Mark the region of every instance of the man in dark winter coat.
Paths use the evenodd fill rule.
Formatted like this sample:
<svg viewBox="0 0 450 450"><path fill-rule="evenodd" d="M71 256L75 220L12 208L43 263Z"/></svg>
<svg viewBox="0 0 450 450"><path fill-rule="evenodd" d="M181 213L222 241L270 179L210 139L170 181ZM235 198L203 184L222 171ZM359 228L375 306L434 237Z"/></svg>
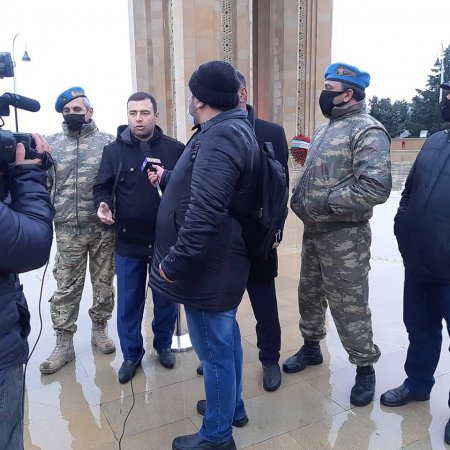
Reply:
<svg viewBox="0 0 450 450"><path fill-rule="evenodd" d="M394 230L405 267L405 274L403 304L404 311L403 316L409 339L409 346L404 367L407 377L402 385L386 392L381 397L381 404L390 407L401 406L413 401L424 401L429 399L431 390L435 382L434 375L440 356L442 337L442 319L446 321L448 330L450 330L450 249L448 245L450 234L450 205L448 199L450 188L450 140L449 129L434 134L428 138L420 152L408 176L395 219ZM442 113L442 117L445 122L450 122L450 93L448 93ZM450 444L450 419L445 427L445 442ZM450 82L441 84L441 88L450 91Z"/></svg>
<svg viewBox="0 0 450 450"><path fill-rule="evenodd" d="M165 135L156 123L158 115L156 99L148 93L138 92L129 97L127 104L128 112L128 126L119 127L116 141L105 147L94 190L94 202L99 218L106 224L116 223L116 236L115 253L118 295L117 306L117 328L124 360L118 375L119 383L126 383L134 376L144 354L141 326L146 295L148 266L152 258L155 235L155 221L160 199L157 189L149 183L147 173L141 170L144 159L150 158L168 169L173 169L184 148L183 144ZM154 314L152 325L154 335L153 344L161 364L167 368L173 368L175 361L175 357L171 350L171 346L176 317L176 305L152 291Z"/></svg>
<svg viewBox="0 0 450 450"><path fill-rule="evenodd" d="M192 74L189 84L192 95L189 100L189 112L194 118L196 131L171 175L163 196L157 218L156 233L156 248L151 270L151 282L153 289L169 300L184 304L191 339L195 350L203 365L206 401L200 401L196 408L206 413L199 433L175 438L172 448L176 450L191 449L209 449L232 450L236 448L232 435L232 424L243 427L248 421L241 394L243 358L239 327L236 321L236 312L247 283L250 265L239 222L231 213L235 201L250 202L255 190L259 165L259 150L252 126L247 119L246 111L237 108L239 83L235 70L230 64L222 61L211 61L202 65Z"/></svg>
<svg viewBox="0 0 450 450"><path fill-rule="evenodd" d="M257 345L259 349L259 358L263 368L263 388L268 391L275 391L281 384L281 373L278 362L280 357L281 339L281 330L278 316L277 301L275 286L275 277L277 276L278 264L277 250L273 248L267 260L252 258L247 289L256 320ZM240 71L236 71L240 83L238 107L246 110L248 114L247 118L254 128L257 141L261 148L265 142L272 142L275 153L275 158L282 164L285 169L287 185L289 185L288 159L289 153L285 132L282 126L255 117L255 112L252 106L247 104L248 93L245 77ZM200 364L197 371L202 374L203 370Z"/></svg>
<svg viewBox="0 0 450 450"><path fill-rule="evenodd" d="M15 164L8 167L0 155L0 235L0 311L0 449L23 449L23 365L27 362L29 349L27 340L30 330L30 315L20 282L17 274L39 268L48 261L52 240L52 221L54 212L46 186L46 174L40 166L40 159L32 160L25 160L25 150L22 144L17 144ZM48 144L40 135L34 135L37 151L41 153L48 149ZM7 196L11 200L6 202Z"/></svg>

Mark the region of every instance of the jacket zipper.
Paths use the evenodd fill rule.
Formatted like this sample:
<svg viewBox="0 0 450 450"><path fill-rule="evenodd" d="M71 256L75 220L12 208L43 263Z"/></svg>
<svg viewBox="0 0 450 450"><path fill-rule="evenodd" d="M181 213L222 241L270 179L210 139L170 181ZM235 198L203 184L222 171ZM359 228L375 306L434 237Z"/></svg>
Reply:
<svg viewBox="0 0 450 450"><path fill-rule="evenodd" d="M76 155L75 154L76 159L75 164L75 201L76 221L77 226L78 228L80 226L79 222L78 213L78 195L79 197L78 188L78 172L79 154L78 149L79 151L79 136L77 136Z"/></svg>

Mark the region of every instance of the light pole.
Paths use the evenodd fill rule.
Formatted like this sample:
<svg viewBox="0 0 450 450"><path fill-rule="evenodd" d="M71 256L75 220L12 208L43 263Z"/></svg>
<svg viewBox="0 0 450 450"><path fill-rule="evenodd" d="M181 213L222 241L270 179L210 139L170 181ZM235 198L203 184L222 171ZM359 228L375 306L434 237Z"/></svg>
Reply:
<svg viewBox="0 0 450 450"><path fill-rule="evenodd" d="M13 40L12 49L12 61L14 69L13 80L13 84L14 94L17 94L16 85L16 72L15 51L15 42L18 36L20 36L20 33L18 33L14 36ZM24 54L22 58L22 61L28 62L32 62L28 54L27 49L25 44L25 50ZM18 132L18 114L17 109L15 106L14 108L15 124L16 128L16 132Z"/></svg>
<svg viewBox="0 0 450 450"><path fill-rule="evenodd" d="M441 59L437 58L435 63L434 66L436 70L439 70L440 76L440 81L439 85L441 85L444 81L444 58L445 54L443 45L441 43ZM439 86L439 106L442 102L443 92L442 90Z"/></svg>

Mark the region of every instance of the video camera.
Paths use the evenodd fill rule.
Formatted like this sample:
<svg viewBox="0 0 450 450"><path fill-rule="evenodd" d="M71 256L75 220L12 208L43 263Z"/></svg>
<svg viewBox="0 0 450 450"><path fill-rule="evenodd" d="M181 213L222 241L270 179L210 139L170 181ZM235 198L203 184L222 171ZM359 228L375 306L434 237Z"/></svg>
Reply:
<svg viewBox="0 0 450 450"><path fill-rule="evenodd" d="M5 124L1 116L10 116L10 106L32 112L36 112L40 110L40 105L38 101L20 95L9 93L4 93L0 98L0 163L14 163L17 143L22 143L25 148L25 158L30 159L39 158L43 160L42 164L46 169L50 164L47 153L38 153L35 148L35 142L31 134L27 133L14 133L10 131L1 129ZM9 52L0 52L0 78L9 77L14 77L14 65Z"/></svg>

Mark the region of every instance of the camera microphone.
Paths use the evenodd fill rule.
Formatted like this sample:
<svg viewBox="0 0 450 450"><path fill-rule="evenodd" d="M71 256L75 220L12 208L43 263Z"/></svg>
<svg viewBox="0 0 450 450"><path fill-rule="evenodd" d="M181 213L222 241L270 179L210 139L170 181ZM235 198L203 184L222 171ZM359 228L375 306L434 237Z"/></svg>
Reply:
<svg viewBox="0 0 450 450"><path fill-rule="evenodd" d="M0 96L0 103L2 100L6 103L11 106L28 111L32 112L36 112L40 110L40 103L33 99L20 95L10 93L6 93Z"/></svg>

